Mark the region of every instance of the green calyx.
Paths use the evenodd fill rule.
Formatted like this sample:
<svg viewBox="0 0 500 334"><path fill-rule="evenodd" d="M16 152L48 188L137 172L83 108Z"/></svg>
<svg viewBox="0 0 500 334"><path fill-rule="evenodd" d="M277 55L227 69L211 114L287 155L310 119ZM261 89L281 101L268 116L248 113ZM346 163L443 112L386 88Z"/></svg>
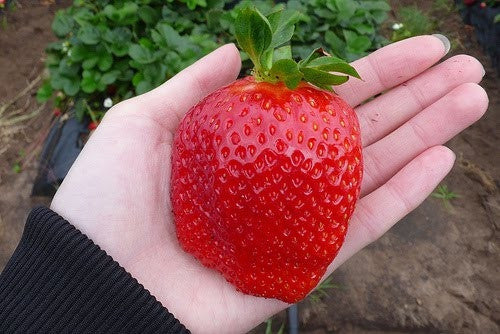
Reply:
<svg viewBox="0 0 500 334"><path fill-rule="evenodd" d="M254 8L247 7L239 12L235 22L235 35L241 49L247 54L254 64L253 74L256 80L274 83L282 82L290 89L295 89L301 81L306 81L324 90L333 91L332 86L347 82L350 76L360 79L359 75L355 69L342 59L329 55L320 48L315 50L306 58L297 62L293 59L290 42L295 29L296 15L282 9L271 13L267 17Z"/></svg>

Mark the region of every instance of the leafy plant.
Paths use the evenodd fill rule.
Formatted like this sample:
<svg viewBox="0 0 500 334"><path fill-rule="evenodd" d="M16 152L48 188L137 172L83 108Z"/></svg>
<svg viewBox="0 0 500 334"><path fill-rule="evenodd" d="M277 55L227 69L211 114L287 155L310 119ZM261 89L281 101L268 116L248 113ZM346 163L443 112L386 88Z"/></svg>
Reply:
<svg viewBox="0 0 500 334"><path fill-rule="evenodd" d="M102 104L109 97L114 103L151 90L223 43L234 42L233 37L237 13L246 6L255 6L266 15L276 12L282 12L279 23L282 37L292 34L295 54L305 59L310 49L323 44L327 46L327 51L349 61L359 58L385 44L386 40L377 33L377 26L386 19L389 6L385 0L291 0L284 4L275 5L272 0L252 1L242 1L232 8L233 1L217 0L143 0L139 1L123 0L106 0L94 1L74 0L73 5L65 10L58 11L52 24L52 29L59 40L46 46L47 57L45 63L50 75L38 91L37 98L40 103L54 98L55 106L64 111L73 108L76 116L81 120L92 116L92 121L98 121L108 108ZM250 67L250 61L245 61L242 69L245 73ZM241 54L244 60L250 57L246 54ZM274 45L280 41L271 41Z"/></svg>
<svg viewBox="0 0 500 334"><path fill-rule="evenodd" d="M337 288L340 288L340 285L333 283L332 282L332 277L328 277L318 285L314 291L309 295L310 300L315 303L319 302L323 297L328 297L329 295L329 290Z"/></svg>
<svg viewBox="0 0 500 334"><path fill-rule="evenodd" d="M448 0L434 0L433 7L434 10L438 11L451 12L454 7L454 3L452 1Z"/></svg>
<svg viewBox="0 0 500 334"><path fill-rule="evenodd" d="M394 31L391 40L393 41L397 41L411 37L421 35L429 34L434 30L436 25L435 21L431 17L421 10L414 6L408 7L402 7L399 11L397 15L401 23L396 30L395 27L396 25L393 26Z"/></svg>
<svg viewBox="0 0 500 334"><path fill-rule="evenodd" d="M22 171L21 163L19 162L15 162L12 167L13 172L17 174L21 173Z"/></svg>
<svg viewBox="0 0 500 334"><path fill-rule="evenodd" d="M272 329L272 318L269 318L266 322L266 329L265 334L273 334ZM275 333L277 334L283 334L284 332L285 323L283 322L278 330L279 331Z"/></svg>
<svg viewBox="0 0 500 334"><path fill-rule="evenodd" d="M435 191L431 194L432 197L437 198L442 200L444 205L446 206L450 206L450 200L461 197L457 194L448 189L447 185L442 185L438 186Z"/></svg>
<svg viewBox="0 0 500 334"><path fill-rule="evenodd" d="M7 26L7 20L6 16L3 15L6 10L14 11L17 8L18 2L17 0L0 0L0 28L5 29Z"/></svg>
<svg viewBox="0 0 500 334"><path fill-rule="evenodd" d="M19 150L17 154L17 158L15 162L12 166L12 171L17 174L21 173L23 169L22 166L22 161L26 154L24 150L22 149L20 150Z"/></svg>

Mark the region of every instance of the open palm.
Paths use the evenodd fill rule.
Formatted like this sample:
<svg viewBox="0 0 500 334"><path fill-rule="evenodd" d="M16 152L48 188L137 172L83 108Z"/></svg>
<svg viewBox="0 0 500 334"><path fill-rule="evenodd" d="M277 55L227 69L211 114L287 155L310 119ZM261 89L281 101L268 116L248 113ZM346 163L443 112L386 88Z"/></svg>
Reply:
<svg viewBox="0 0 500 334"><path fill-rule="evenodd" d="M169 197L172 141L178 122L189 108L213 90L234 81L240 69L239 55L234 45L226 45L213 52L155 90L121 103L111 109L90 139L55 196L51 207L87 235L117 261L141 283L191 331L206 333L245 332L288 305L277 300L254 297L239 293L216 272L203 267L191 256L183 252L176 239ZM345 244L329 269L328 274L366 245L379 237L404 216L421 203L449 171L454 163L454 153L441 145L482 116L486 109L488 101L484 90L477 85L484 73L479 61L467 56L456 56L431 68L446 52L440 40L432 36L421 36L390 45L352 64L365 81L353 79L335 90L356 109L360 121L364 151L365 171L361 197L351 221ZM382 92L386 93L360 105L364 101Z"/></svg>

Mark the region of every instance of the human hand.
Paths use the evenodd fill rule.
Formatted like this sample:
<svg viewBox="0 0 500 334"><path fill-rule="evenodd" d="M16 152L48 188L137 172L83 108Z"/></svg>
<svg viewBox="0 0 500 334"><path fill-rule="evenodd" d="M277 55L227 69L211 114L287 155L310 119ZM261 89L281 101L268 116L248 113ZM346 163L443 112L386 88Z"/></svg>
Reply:
<svg viewBox="0 0 500 334"><path fill-rule="evenodd" d="M239 54L233 45L225 45L196 63L153 91L120 103L110 110L88 142L54 197L51 207L93 240L141 283L191 331L206 333L245 332L288 305L281 301L245 295L237 291L218 273L204 267L190 255L184 252L177 243L170 202L170 184L172 140L179 121L190 107L212 91L235 80L240 68ZM393 44L353 63L364 81L353 79L335 90L356 109L360 123L363 143L365 172L361 196L351 220L345 243L329 268L327 275L365 246L379 237L398 221L422 202L451 169L454 161L453 152L441 145L482 116L488 105L486 93L477 85L484 73L480 62L468 56L456 56L430 69L446 52L440 40L432 36L421 36ZM386 93L362 105L360 103L382 92Z"/></svg>

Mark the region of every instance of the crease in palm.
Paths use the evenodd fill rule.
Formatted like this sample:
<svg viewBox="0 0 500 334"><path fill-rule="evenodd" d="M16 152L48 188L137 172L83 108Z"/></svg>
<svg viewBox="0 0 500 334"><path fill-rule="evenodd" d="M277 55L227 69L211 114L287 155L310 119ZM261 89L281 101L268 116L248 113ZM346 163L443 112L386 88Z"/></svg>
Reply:
<svg viewBox="0 0 500 334"><path fill-rule="evenodd" d="M205 333L244 332L286 306L283 302L244 295L238 292L217 273L203 267L191 256L183 252L176 240L169 199L170 159L172 140L177 123L189 106L211 91L234 80L239 70L239 58L233 46L225 46L152 92L118 105L108 114L88 143L56 195L51 207L80 229L111 255L192 331ZM458 62L446 61L428 70L445 53L440 41L431 36L423 36L398 43L354 64L364 79L339 88L338 93L354 106L385 90L383 95L357 107L364 146L365 172L362 188L362 195L351 221L345 244L329 269L329 273L367 244L375 240L425 198L448 172L453 164L453 154L441 145L481 116L487 106L487 97L477 84L482 76L480 63L469 57L459 55ZM459 66L462 72L451 78L446 74ZM211 73L217 66L227 66L221 73ZM422 85L434 88L429 91L420 90ZM392 71L386 69L393 62Z"/></svg>

